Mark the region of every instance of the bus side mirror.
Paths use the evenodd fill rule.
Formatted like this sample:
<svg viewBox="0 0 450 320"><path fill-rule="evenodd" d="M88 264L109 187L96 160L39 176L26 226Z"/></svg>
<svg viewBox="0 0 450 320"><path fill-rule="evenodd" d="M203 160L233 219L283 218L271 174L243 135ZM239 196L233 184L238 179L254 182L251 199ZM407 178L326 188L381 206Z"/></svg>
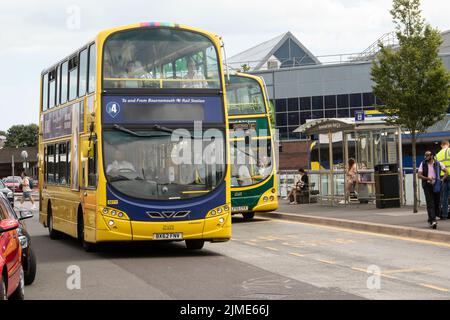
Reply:
<svg viewBox="0 0 450 320"><path fill-rule="evenodd" d="M94 155L93 143L89 141L83 141L82 144L81 149L81 153L83 158L92 158Z"/></svg>

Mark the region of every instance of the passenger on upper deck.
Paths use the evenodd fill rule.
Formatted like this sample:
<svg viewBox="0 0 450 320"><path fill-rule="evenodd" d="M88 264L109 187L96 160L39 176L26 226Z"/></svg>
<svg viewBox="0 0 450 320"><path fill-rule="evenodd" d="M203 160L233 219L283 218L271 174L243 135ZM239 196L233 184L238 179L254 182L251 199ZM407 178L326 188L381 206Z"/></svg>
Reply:
<svg viewBox="0 0 450 320"><path fill-rule="evenodd" d="M188 70L187 74L182 78L186 80L192 80L190 81L183 81L182 86L184 88L207 88L208 84L205 77L202 73L197 70L196 64L193 58L188 56L187 61L187 66Z"/></svg>

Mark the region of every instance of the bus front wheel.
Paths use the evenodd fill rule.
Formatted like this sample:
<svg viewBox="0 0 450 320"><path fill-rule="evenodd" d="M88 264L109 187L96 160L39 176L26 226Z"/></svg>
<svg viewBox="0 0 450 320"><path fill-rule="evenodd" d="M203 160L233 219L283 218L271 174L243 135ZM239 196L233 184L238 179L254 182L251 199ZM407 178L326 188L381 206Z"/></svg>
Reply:
<svg viewBox="0 0 450 320"><path fill-rule="evenodd" d="M250 221L254 219L255 213L253 212L249 212L247 213L243 213L243 217L245 221Z"/></svg>
<svg viewBox="0 0 450 320"><path fill-rule="evenodd" d="M92 252L96 251L96 244L85 241L85 229L84 224L83 213L79 211L78 216L78 221L77 225L78 231L77 229L78 240L81 244L83 248L86 252Z"/></svg>
<svg viewBox="0 0 450 320"><path fill-rule="evenodd" d="M201 250L204 246L205 241L201 240L185 240L187 249L192 250Z"/></svg>
<svg viewBox="0 0 450 320"><path fill-rule="evenodd" d="M54 223L52 213L52 209L50 204L48 208L47 219L47 225L50 239L54 240L62 238L61 237L61 233L58 231L54 229Z"/></svg>

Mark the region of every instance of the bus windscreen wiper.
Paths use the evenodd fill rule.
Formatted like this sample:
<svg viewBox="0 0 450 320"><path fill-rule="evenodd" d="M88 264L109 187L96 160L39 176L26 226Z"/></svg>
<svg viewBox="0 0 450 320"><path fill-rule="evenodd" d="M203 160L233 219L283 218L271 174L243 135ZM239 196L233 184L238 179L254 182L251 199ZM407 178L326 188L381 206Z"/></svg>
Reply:
<svg viewBox="0 0 450 320"><path fill-rule="evenodd" d="M124 127L117 124L114 124L113 128L116 130L138 137L166 137L166 135L157 136L153 135L143 134L132 130ZM158 128L158 131L167 132L169 133L169 131L163 130L159 130ZM171 129L166 129L169 130Z"/></svg>
<svg viewBox="0 0 450 320"><path fill-rule="evenodd" d="M155 130L163 132L172 133L172 134L175 133L175 130L165 127L158 125L154 125L153 128ZM188 135L177 132L177 135L181 135L180 136L189 138L193 140L198 138L189 134L190 135ZM200 137L199 137L200 139L202 138Z"/></svg>
<svg viewBox="0 0 450 320"><path fill-rule="evenodd" d="M117 124L114 124L114 129L119 131L127 133L134 136L140 137L144 137L146 135L143 135L131 130Z"/></svg>

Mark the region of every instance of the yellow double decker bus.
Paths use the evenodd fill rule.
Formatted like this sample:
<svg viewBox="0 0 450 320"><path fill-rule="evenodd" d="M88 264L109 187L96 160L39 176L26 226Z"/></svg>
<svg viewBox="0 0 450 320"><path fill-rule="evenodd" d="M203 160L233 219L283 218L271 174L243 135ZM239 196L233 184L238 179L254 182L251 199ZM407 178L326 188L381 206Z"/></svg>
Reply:
<svg viewBox="0 0 450 320"><path fill-rule="evenodd" d="M227 92L230 135L231 167L232 214L242 214L245 220L253 220L255 212L268 212L278 209L276 169L273 133L270 117L269 104L265 85L261 77L241 73L229 75L227 82Z"/></svg>
<svg viewBox="0 0 450 320"><path fill-rule="evenodd" d="M228 123L220 37L209 32L186 26L168 23L141 23L102 31L90 42L42 72L41 83L39 154L40 204L40 222L48 228L50 237L55 240L63 233L79 239L86 250L92 250L98 242L159 240L166 241L185 241L188 249L201 249L205 242L226 242L231 236L230 170L228 164Z"/></svg>

